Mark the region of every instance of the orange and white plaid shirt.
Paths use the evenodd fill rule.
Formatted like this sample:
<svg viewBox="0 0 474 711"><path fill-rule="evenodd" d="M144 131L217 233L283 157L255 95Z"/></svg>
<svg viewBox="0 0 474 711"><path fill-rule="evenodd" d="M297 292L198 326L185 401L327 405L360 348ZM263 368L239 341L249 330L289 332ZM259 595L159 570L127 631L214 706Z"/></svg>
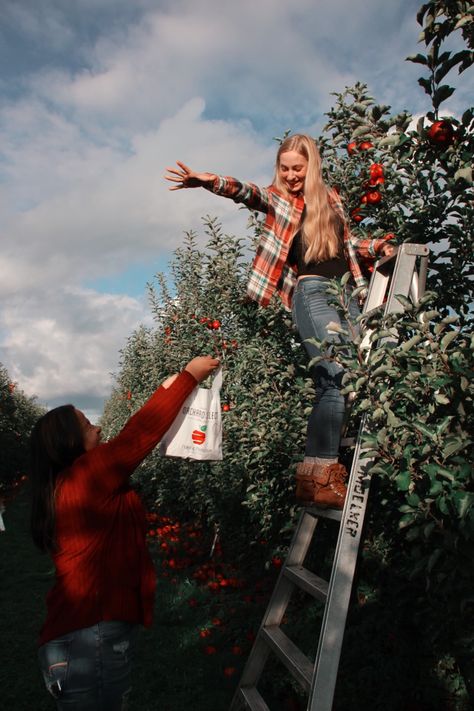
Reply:
<svg viewBox="0 0 474 711"><path fill-rule="evenodd" d="M246 205L249 209L265 213L266 217L262 228L247 287L247 295L262 306L267 306L276 290L286 309L291 310L292 295L296 284L297 273L287 262L287 256L294 236L299 228L305 204L303 195L288 197L272 185L266 188L262 188L250 182L242 182L230 177L216 176L215 180L202 186L212 192ZM344 224L344 252L356 286L367 286L367 281L363 275L357 259L357 255L366 260L375 260L386 239L355 238L349 231L340 198L336 191L330 190L329 197L332 207L342 217Z"/></svg>

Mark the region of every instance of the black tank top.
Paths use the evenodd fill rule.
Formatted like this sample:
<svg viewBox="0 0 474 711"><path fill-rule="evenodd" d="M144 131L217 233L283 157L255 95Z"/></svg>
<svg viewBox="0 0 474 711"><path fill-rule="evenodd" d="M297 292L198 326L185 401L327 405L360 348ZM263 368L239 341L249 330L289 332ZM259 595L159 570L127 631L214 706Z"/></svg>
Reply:
<svg viewBox="0 0 474 711"><path fill-rule="evenodd" d="M298 277L308 275L321 276L329 279L336 278L341 278L349 269L347 261L344 255L342 234L340 236L338 253L336 257L323 261L314 261L307 264L304 259L304 252L301 231L298 231L294 237L288 255L287 260L288 264L296 270Z"/></svg>

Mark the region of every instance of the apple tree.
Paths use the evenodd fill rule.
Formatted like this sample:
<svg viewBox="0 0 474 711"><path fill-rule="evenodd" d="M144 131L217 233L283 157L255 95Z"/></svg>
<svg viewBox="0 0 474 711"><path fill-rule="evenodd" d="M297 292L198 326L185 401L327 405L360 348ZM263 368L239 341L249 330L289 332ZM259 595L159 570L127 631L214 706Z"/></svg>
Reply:
<svg viewBox="0 0 474 711"><path fill-rule="evenodd" d="M42 408L37 405L34 398L29 398L22 392L17 383L11 380L6 369L0 365L0 494L7 494L16 482L26 474L28 466L28 454L29 450L28 441L30 431L35 421L42 413Z"/></svg>
<svg viewBox="0 0 474 711"><path fill-rule="evenodd" d="M195 233L188 233L170 266L171 284L164 275L158 275L155 284L149 286L151 308L155 321L154 329L140 328L130 337L122 354L122 364L114 392L106 407L102 424L107 433L115 432L134 409L142 403L156 385L170 374L179 371L195 355L209 353L222 359L224 380L221 392L224 458L222 462L194 462L162 457L157 450L141 467L139 479L152 503L181 516L198 515L209 525L218 527L223 543L242 553L248 551L248 543L263 537L277 539L281 528L288 528L292 518L294 466L303 456L306 422L305 414L313 396L312 383L308 376L305 358L291 331L291 319L276 301L267 309L261 309L244 298L248 267L243 240L224 234L218 220L206 218L207 245L199 249Z"/></svg>

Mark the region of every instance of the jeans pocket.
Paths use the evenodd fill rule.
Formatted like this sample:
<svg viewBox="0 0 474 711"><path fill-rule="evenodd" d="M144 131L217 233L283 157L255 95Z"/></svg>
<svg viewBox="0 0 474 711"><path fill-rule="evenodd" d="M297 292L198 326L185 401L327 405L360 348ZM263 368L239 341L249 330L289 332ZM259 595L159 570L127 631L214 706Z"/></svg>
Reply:
<svg viewBox="0 0 474 711"><path fill-rule="evenodd" d="M60 698L66 684L68 673L70 653L73 638L69 635L52 640L41 646L38 651L38 660L46 687L50 694L56 699Z"/></svg>

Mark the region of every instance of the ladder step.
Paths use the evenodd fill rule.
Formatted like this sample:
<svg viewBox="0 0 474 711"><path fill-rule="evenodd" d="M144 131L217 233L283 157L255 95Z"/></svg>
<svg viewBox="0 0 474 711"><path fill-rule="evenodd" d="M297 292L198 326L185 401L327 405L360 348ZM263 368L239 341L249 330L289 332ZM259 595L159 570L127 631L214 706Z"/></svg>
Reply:
<svg viewBox="0 0 474 711"><path fill-rule="evenodd" d="M305 504L304 507L306 512L314 517L321 518L327 518L338 521L342 521L342 510L327 508L320 508L315 505Z"/></svg>
<svg viewBox="0 0 474 711"><path fill-rule="evenodd" d="M283 571L285 576L303 590L322 602L326 601L328 593L328 582L320 577L316 575L302 566L296 565L287 565Z"/></svg>
<svg viewBox="0 0 474 711"><path fill-rule="evenodd" d="M258 691L255 687L242 687L240 690L240 694L243 699L251 710L252 711L271 711L267 705L262 697Z"/></svg>
<svg viewBox="0 0 474 711"><path fill-rule="evenodd" d="M291 673L295 679L299 682L306 692L310 691L313 672L313 665L309 660L299 649L281 630L278 626L270 626L261 629L260 634L262 638L271 648Z"/></svg>
<svg viewBox="0 0 474 711"><path fill-rule="evenodd" d="M356 443L356 437L345 437L341 439L340 444L341 447L347 447L347 448L351 447L355 447Z"/></svg>

